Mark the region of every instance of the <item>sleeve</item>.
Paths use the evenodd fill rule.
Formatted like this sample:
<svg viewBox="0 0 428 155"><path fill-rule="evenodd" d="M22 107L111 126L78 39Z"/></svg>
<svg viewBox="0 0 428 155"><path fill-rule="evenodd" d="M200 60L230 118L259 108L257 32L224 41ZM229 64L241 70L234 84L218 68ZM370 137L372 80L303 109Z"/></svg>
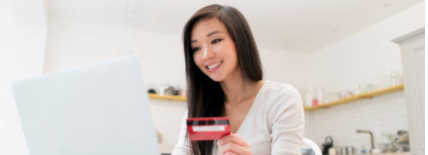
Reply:
<svg viewBox="0 0 428 155"><path fill-rule="evenodd" d="M301 150L302 144L305 125L304 114L302 102L300 95L296 89L289 85L280 89L274 100L276 107L273 114L273 121L271 137L272 138L271 153L273 155L301 155Z"/></svg>
<svg viewBox="0 0 428 155"><path fill-rule="evenodd" d="M172 152L172 155L190 155L192 154L191 151L189 140L185 140L188 138L186 138L187 126L186 121L187 115L187 111L186 111L183 117L182 124L180 129L180 133L179 136L178 141Z"/></svg>

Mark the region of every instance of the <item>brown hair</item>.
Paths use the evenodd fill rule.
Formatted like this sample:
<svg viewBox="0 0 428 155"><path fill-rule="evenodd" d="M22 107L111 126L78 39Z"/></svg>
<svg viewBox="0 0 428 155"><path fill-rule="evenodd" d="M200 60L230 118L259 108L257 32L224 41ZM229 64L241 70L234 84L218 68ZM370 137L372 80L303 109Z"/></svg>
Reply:
<svg viewBox="0 0 428 155"><path fill-rule="evenodd" d="M191 46L191 32L195 24L202 19L217 18L225 25L235 45L238 59L238 64L241 69L243 80L255 81L259 81L263 79L262 67L258 51L250 28L244 16L235 8L228 6L222 6L217 4L213 4L202 8L199 10L189 19L184 28L183 38L185 61L185 67L187 79L188 99L188 118L201 117L206 117L225 116L225 95L219 83L212 80L201 71L196 65L193 58L193 52ZM215 141L197 141L190 143L193 154L198 155L202 154L206 155L210 155Z"/></svg>

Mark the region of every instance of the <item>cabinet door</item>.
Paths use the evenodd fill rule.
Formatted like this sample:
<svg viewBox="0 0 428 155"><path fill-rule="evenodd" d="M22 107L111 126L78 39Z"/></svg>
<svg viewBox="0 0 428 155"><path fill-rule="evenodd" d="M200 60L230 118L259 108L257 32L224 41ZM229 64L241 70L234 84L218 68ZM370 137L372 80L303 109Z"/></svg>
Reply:
<svg viewBox="0 0 428 155"><path fill-rule="evenodd" d="M401 47L403 64L403 75L405 90L406 103L408 115L409 127L410 143L411 155L424 155L425 153L424 149L425 145L425 117L424 113L425 109L425 61L425 37L424 28L410 34L395 40Z"/></svg>

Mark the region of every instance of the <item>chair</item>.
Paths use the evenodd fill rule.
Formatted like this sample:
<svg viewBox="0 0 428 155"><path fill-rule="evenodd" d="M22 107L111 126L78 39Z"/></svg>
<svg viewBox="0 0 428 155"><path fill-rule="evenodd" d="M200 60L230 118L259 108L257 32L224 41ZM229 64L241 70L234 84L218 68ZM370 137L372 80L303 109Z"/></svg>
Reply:
<svg viewBox="0 0 428 155"><path fill-rule="evenodd" d="M316 143L309 139L305 138L303 138L303 143L302 154L305 147L308 148L310 148L313 152L316 155L322 155L322 153L319 147Z"/></svg>

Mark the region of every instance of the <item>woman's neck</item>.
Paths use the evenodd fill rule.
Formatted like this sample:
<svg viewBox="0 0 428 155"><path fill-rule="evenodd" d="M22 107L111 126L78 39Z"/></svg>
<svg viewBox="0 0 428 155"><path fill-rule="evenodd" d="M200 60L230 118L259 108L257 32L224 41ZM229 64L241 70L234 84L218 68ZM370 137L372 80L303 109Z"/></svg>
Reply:
<svg viewBox="0 0 428 155"><path fill-rule="evenodd" d="M257 93L259 89L255 89L260 87L260 83L259 81L255 82L245 79L243 79L240 69L236 69L235 72L233 72L229 75L222 81L221 80L220 84L225 94L225 98L227 103L235 104L239 104L242 101L252 96Z"/></svg>

